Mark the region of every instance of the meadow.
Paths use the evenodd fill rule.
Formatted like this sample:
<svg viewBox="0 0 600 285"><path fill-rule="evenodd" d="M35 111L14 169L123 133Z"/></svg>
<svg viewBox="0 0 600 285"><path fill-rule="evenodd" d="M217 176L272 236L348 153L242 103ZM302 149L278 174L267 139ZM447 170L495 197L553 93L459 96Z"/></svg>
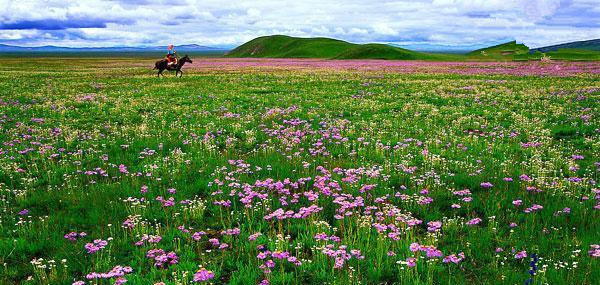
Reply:
<svg viewBox="0 0 600 285"><path fill-rule="evenodd" d="M416 284L600 284L600 226L598 222L600 210L600 62L516 62L502 63L239 59L195 59L182 78L155 76L152 59L128 58L74 58L2 58L0 70L0 284Z"/></svg>

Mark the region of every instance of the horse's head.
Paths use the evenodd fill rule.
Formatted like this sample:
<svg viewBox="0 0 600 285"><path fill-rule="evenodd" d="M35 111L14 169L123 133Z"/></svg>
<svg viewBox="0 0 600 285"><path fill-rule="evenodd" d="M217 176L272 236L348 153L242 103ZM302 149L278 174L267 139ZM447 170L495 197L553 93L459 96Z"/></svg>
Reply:
<svg viewBox="0 0 600 285"><path fill-rule="evenodd" d="M185 55L185 56L181 58L182 62L193 63L191 59L190 59L188 55Z"/></svg>

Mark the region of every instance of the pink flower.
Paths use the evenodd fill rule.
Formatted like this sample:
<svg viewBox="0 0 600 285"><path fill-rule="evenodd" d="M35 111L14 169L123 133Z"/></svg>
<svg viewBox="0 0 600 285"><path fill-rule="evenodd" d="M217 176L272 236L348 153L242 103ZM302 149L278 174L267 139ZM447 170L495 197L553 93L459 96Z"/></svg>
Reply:
<svg viewBox="0 0 600 285"><path fill-rule="evenodd" d="M469 220L466 224L471 226L479 224L479 223L483 220L479 218L476 218Z"/></svg>
<svg viewBox="0 0 600 285"><path fill-rule="evenodd" d="M493 184L489 182L484 182L479 185L483 188L489 188L493 187Z"/></svg>
<svg viewBox="0 0 600 285"><path fill-rule="evenodd" d="M193 281L196 282L202 282L207 281L214 278L215 276L215 274L211 271L209 271L205 269L202 269L200 270L194 274Z"/></svg>
<svg viewBox="0 0 600 285"><path fill-rule="evenodd" d="M414 252L418 251L421 247L418 243L414 242L416 243L411 243L410 247L409 245L409 250L413 252Z"/></svg>
<svg viewBox="0 0 600 285"><path fill-rule="evenodd" d="M88 243L83 247L87 250L88 254L92 254L104 248L109 243L105 240L97 239L90 243Z"/></svg>
<svg viewBox="0 0 600 285"><path fill-rule="evenodd" d="M256 233L255 233L249 236L248 239L250 241L255 241L258 237L262 235L262 233L258 232Z"/></svg>
<svg viewBox="0 0 600 285"><path fill-rule="evenodd" d="M594 245L590 245L590 251L589 249L588 253L592 258L596 258L600 257L600 245L596 244L592 244Z"/></svg>
<svg viewBox="0 0 600 285"><path fill-rule="evenodd" d="M429 232L433 232L440 231L438 230L442 227L442 223L439 221L432 221L427 223Z"/></svg>
<svg viewBox="0 0 600 285"><path fill-rule="evenodd" d="M520 251L522 252L517 252L515 255L515 259L522 259L526 257L527 257L527 255L526 251Z"/></svg>
<svg viewBox="0 0 600 285"><path fill-rule="evenodd" d="M443 262L446 263L451 262L457 264L464 259L465 256L463 252L460 252L458 255L458 256L454 254L447 256L443 259Z"/></svg>

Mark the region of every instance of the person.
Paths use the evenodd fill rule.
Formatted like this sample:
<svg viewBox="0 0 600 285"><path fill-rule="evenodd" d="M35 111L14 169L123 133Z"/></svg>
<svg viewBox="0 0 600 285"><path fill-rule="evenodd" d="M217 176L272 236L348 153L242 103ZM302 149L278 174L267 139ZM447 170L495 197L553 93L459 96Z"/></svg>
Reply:
<svg viewBox="0 0 600 285"><path fill-rule="evenodd" d="M173 44L169 44L168 47L167 61L168 65L175 65L177 62L176 51L174 50L174 46Z"/></svg>

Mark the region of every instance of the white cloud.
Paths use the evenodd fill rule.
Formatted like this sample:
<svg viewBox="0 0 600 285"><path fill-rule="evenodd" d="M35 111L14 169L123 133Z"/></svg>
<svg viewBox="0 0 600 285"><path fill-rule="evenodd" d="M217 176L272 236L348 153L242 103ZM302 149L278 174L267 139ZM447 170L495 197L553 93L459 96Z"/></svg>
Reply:
<svg viewBox="0 0 600 285"><path fill-rule="evenodd" d="M298 36L331 36L354 42L390 42L459 45L481 43L511 38L532 46L551 44L560 41L580 40L600 37L600 9L597 0L531 0L385 0L381 1L339 0L280 1L274 0L250 1L194 0L24 0L0 0L0 43L12 43L30 45L49 44L83 46L135 45L152 45L173 42L177 44L197 43L206 45L227 46L236 45L258 36L270 34L286 34Z"/></svg>

